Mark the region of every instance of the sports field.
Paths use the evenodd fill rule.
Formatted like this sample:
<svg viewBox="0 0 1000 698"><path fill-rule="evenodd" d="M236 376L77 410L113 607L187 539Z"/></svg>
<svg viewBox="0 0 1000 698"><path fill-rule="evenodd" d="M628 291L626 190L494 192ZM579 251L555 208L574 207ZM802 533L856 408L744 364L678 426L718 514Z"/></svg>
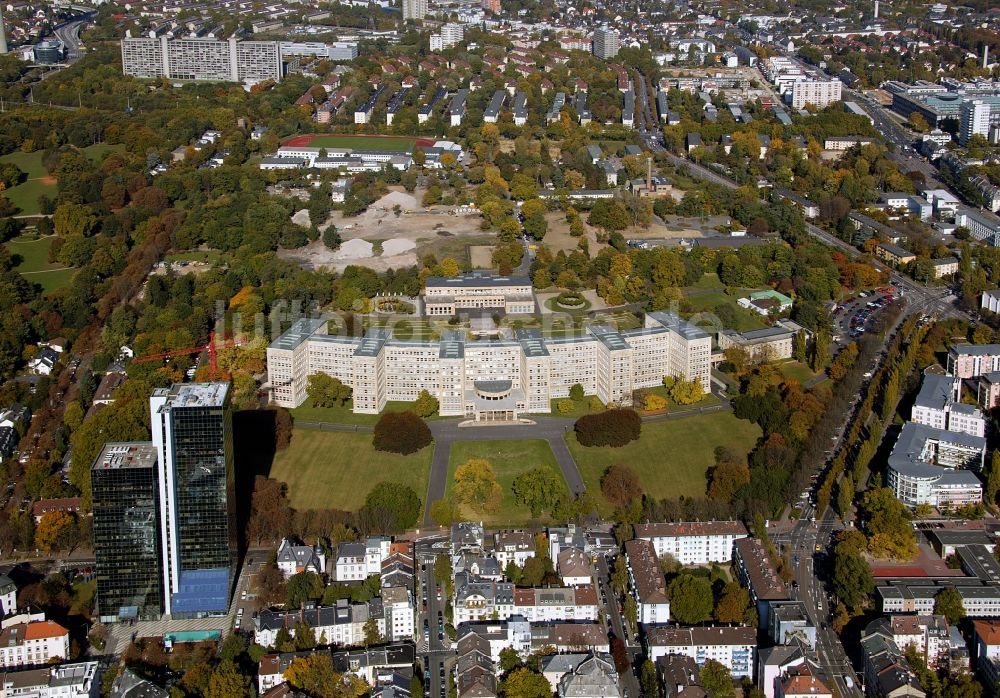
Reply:
<svg viewBox="0 0 1000 698"><path fill-rule="evenodd" d="M298 510L332 508L355 512L362 506L369 491L377 484L384 481L409 485L422 500L426 496L428 475L433 448L429 446L408 456L375 451L372 445L372 434L363 432L322 431L296 428L288 449L276 454L268 476L287 484L290 504Z"/></svg>
<svg viewBox="0 0 1000 698"><path fill-rule="evenodd" d="M283 146L330 148L338 147L362 150L397 151L412 151L415 146L432 146L435 140L409 137L362 135L308 134L290 138L284 142Z"/></svg>
<svg viewBox="0 0 1000 698"><path fill-rule="evenodd" d="M607 467L615 463L628 464L638 473L645 494L654 498L699 497L704 495L707 483L706 472L714 463L714 448L724 445L738 453L748 453L761 434L759 427L749 421L738 419L729 411L720 411L701 415L644 422L640 439L620 448L580 446L574 433L567 434L565 439L588 490L602 506L602 510L610 508L600 494L600 479Z"/></svg>

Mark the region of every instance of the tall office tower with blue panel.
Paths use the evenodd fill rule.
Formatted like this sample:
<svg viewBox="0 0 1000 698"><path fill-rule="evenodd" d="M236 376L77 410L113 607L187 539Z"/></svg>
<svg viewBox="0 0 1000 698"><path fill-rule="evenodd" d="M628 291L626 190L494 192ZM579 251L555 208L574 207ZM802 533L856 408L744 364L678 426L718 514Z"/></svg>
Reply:
<svg viewBox="0 0 1000 698"><path fill-rule="evenodd" d="M195 618L227 613L236 568L237 553L231 404L229 383L188 383L155 390L150 399L152 438L158 453L158 480L164 597L164 612L175 618Z"/></svg>

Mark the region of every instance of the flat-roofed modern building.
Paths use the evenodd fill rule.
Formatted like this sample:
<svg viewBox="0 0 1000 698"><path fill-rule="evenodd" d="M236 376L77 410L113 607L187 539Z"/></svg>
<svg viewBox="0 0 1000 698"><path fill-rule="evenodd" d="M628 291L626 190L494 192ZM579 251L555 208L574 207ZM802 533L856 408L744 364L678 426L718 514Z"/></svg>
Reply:
<svg viewBox="0 0 1000 698"><path fill-rule="evenodd" d="M154 391L150 398L153 445L157 448L159 466L158 477L165 612L176 618L202 617L227 613L235 573L237 555L232 428L229 383L185 383Z"/></svg>
<svg viewBox="0 0 1000 698"><path fill-rule="evenodd" d="M982 501L982 483L971 470L981 470L986 447L985 438L908 422L903 427L888 460L886 482L900 501L911 507L926 504L937 507L960 507Z"/></svg>
<svg viewBox="0 0 1000 698"><path fill-rule="evenodd" d="M304 402L308 376L325 372L353 388L353 406L356 413L379 413L388 401L413 401L425 389L440 401L440 414L486 421L508 421L517 419L520 412L549 413L552 398L568 397L571 386L578 384L605 403L619 403L630 399L634 389L659 385L665 375L700 381L706 393L710 390L711 335L670 313L647 313L644 327L625 331L593 324L581 336L545 338L536 330L519 330L511 339L469 340L463 332L450 333L436 341L413 341L397 339L388 329L374 328L362 337L327 334L326 320L302 319L268 347L268 373L274 403L292 408Z"/></svg>
<svg viewBox="0 0 1000 698"><path fill-rule="evenodd" d="M531 279L527 277L502 277L473 273L457 277L430 277L426 279L423 296L424 314L431 316L452 316L461 311L487 310L492 311L502 311L508 314L532 314L536 309Z"/></svg>
<svg viewBox="0 0 1000 698"><path fill-rule="evenodd" d="M255 83L267 80L282 80L282 65L280 43L273 41L239 41L234 38L219 40L208 38L170 38L163 36L157 38L143 37L128 37L121 40L123 74L143 78L165 78L181 80L205 80Z"/></svg>
<svg viewBox="0 0 1000 698"><path fill-rule="evenodd" d="M161 571L159 512L159 498L157 484L157 451L151 442L106 443L93 464L91 472L92 505L98 612L101 622L110 623L133 620L158 620L163 612L163 582Z"/></svg>

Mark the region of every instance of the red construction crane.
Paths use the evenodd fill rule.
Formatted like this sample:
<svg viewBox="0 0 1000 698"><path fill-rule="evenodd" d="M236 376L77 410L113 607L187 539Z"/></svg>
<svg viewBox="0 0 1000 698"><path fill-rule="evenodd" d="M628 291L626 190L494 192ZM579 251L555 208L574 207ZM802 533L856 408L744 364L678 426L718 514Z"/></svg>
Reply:
<svg viewBox="0 0 1000 698"><path fill-rule="evenodd" d="M216 343L214 331L212 332L206 345L194 347L190 347L136 357L131 360L132 364L154 361L201 353L207 351L209 358L209 368L211 377L217 377L217 350L239 345L237 341L232 338Z"/></svg>

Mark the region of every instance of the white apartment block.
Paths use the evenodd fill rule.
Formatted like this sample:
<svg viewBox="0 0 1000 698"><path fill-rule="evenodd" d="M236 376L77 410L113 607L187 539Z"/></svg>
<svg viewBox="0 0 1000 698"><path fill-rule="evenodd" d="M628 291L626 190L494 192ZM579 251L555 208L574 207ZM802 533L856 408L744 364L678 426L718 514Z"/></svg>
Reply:
<svg viewBox="0 0 1000 698"><path fill-rule="evenodd" d="M534 537L530 532L517 530L518 531L500 531L495 534L493 555L501 569L512 563L519 567L523 566L527 560L535 555Z"/></svg>
<svg viewBox="0 0 1000 698"><path fill-rule="evenodd" d="M597 593L593 586L545 588L516 588L511 584L482 580L463 572L456 575L453 609L455 627L463 623L510 619L516 615L530 623L555 622L597 622L599 611Z"/></svg>
<svg viewBox="0 0 1000 698"><path fill-rule="evenodd" d="M413 639L415 625L413 600L409 590L403 587L388 587L381 590L380 594L383 606L387 641L393 642Z"/></svg>
<svg viewBox="0 0 1000 698"><path fill-rule="evenodd" d="M674 654L690 657L700 666L710 659L717 661L729 669L734 679L752 678L755 661L756 643L756 628L743 626L731 627L699 627L685 628L660 626L646 629L648 659L654 662L662 656Z"/></svg>
<svg viewBox="0 0 1000 698"><path fill-rule="evenodd" d="M635 524L635 537L651 541L658 558L668 554L684 565L694 565L707 564L714 562L727 563L732 561L735 541L748 536L746 527L742 523L735 521L720 521L716 522L691 522Z"/></svg>
<svg viewBox="0 0 1000 698"><path fill-rule="evenodd" d="M219 40L207 38L184 38L172 39L162 36L157 38L133 37L121 39L121 49L124 74L142 78L165 78L181 80L206 80L254 83L270 80L282 80L282 66L280 44L273 41L238 41L234 38Z"/></svg>
<svg viewBox="0 0 1000 698"><path fill-rule="evenodd" d="M1 698L97 698L100 694L101 682L99 678L99 662L92 661L14 672L5 672L0 680L2 684L0 691Z"/></svg>
<svg viewBox="0 0 1000 698"><path fill-rule="evenodd" d="M430 36L430 51L438 51L458 45L463 41L464 35L464 30L463 25L449 22L440 27L439 32Z"/></svg>
<svg viewBox="0 0 1000 698"><path fill-rule="evenodd" d="M645 625L667 624L670 620L670 607L664 575L652 543L644 539L638 538L625 542L625 551L630 587L638 607L638 622Z"/></svg>
<svg viewBox="0 0 1000 698"><path fill-rule="evenodd" d="M383 561L390 557L391 540L383 537L373 537L368 539L363 543L342 543L338 546L335 564L335 574L337 581L364 581L367 577L380 574Z"/></svg>
<svg viewBox="0 0 1000 698"><path fill-rule="evenodd" d="M986 419L983 413L976 407L959 402L962 381L952 376L926 374L911 411L911 422L953 432L960 432L979 437L985 437Z"/></svg>
<svg viewBox="0 0 1000 698"><path fill-rule="evenodd" d="M805 79L794 82L791 86L791 103L793 108L802 109L807 104L811 104L821 109L841 99L842 83L839 79L834 78L829 80L813 79Z"/></svg>
<svg viewBox="0 0 1000 698"><path fill-rule="evenodd" d="M437 341L407 341L396 339L387 328L372 329L363 337L326 334L327 320L302 319L268 347L268 373L274 403L291 408L305 401L308 376L322 372L337 378L352 388L354 412L374 414L381 412L388 401L414 401L424 389L440 401L440 414L491 422L517 420L520 413L550 413L551 399L569 396L570 387L577 384L606 404L629 401L635 389L660 385L666 375L700 381L706 393L710 390L711 335L670 313L647 313L644 328L619 332L607 326L592 325L581 336L545 338L536 330L518 330L513 339L469 340L463 332L454 332Z"/></svg>
<svg viewBox="0 0 1000 698"><path fill-rule="evenodd" d="M317 639L325 636L325 643L350 647L364 644L365 636L364 626L370 619L374 618L380 634L384 637L386 633L385 621L379 598L368 603L350 604L345 600L340 600L336 606L314 606L299 610L279 610L265 609L254 617L254 641L265 647L273 646L280 628L285 628L293 638L295 634L295 626L302 621L306 622L313 631Z"/></svg>
<svg viewBox="0 0 1000 698"><path fill-rule="evenodd" d="M57 623L47 620L17 623L6 626L0 633L0 667L6 668L48 664L52 661L60 659L64 660L69 657L69 641L68 630Z"/></svg>
<svg viewBox="0 0 1000 698"><path fill-rule="evenodd" d="M988 139L991 122L991 104L982 100L972 99L962 100L960 107L959 132L959 143L965 146L973 135L980 135Z"/></svg>
<svg viewBox="0 0 1000 698"><path fill-rule="evenodd" d="M403 0L402 11L404 21L407 20L421 20L425 18L428 13L428 4L427 0Z"/></svg>

